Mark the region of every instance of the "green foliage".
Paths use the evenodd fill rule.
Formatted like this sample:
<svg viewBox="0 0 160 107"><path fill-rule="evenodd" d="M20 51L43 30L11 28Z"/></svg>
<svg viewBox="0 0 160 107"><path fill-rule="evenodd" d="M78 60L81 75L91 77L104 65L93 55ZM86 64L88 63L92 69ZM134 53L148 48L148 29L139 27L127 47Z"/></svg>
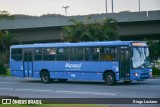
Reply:
<svg viewBox="0 0 160 107"><path fill-rule="evenodd" d="M62 35L60 36L62 36L64 41L74 42L87 41L99 41L114 40L119 39L119 35L117 31L118 29L117 23L116 20L112 19L111 18L99 21L95 22L97 21L91 22L90 19L91 21L91 17L87 17L87 19L86 20L82 22L83 21L79 21L75 19L71 19L70 18L69 23L73 24L72 25L63 27Z"/></svg>
<svg viewBox="0 0 160 107"><path fill-rule="evenodd" d="M0 31L0 64L3 65L8 64L9 58L9 50L11 45L13 44L17 44L18 42L16 39L16 35L11 33L7 31Z"/></svg>
<svg viewBox="0 0 160 107"><path fill-rule="evenodd" d="M3 65L0 64L0 74L7 74L7 68Z"/></svg>
<svg viewBox="0 0 160 107"><path fill-rule="evenodd" d="M152 61L153 61L157 60L160 56L160 40L147 40L147 43L149 47L150 54Z"/></svg>
<svg viewBox="0 0 160 107"><path fill-rule="evenodd" d="M0 74L6 74L7 72L7 67L4 65L8 65L9 61L9 49L12 44L18 43L16 39L14 38L16 37L15 34L13 34L5 30L0 30ZM14 18L14 16L9 14L7 11L0 11L0 20L4 19L8 19L10 20Z"/></svg>
<svg viewBox="0 0 160 107"><path fill-rule="evenodd" d="M16 39L16 35L11 33L7 31L0 31L0 65L1 69L0 67L0 73L2 73L3 75L4 71L6 74L7 69L8 68L4 66L7 65L8 65L9 61L9 54L10 46L13 44L18 44L18 41Z"/></svg>
<svg viewBox="0 0 160 107"><path fill-rule="evenodd" d="M9 14L7 11L0 11L0 20L3 19L10 19L10 20L14 19L14 16Z"/></svg>
<svg viewBox="0 0 160 107"><path fill-rule="evenodd" d="M152 70L152 75L159 75L160 77L160 69L159 69L155 67L153 67Z"/></svg>

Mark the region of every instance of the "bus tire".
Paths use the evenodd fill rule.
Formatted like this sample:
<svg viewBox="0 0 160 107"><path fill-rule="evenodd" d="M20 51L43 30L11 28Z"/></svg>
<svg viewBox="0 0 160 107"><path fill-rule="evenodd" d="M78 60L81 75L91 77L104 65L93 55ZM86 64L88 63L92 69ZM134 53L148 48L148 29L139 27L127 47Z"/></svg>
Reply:
<svg viewBox="0 0 160 107"><path fill-rule="evenodd" d="M132 81L122 81L126 84L131 84Z"/></svg>
<svg viewBox="0 0 160 107"><path fill-rule="evenodd" d="M114 74L111 72L107 72L105 75L105 82L108 86L112 86L115 85L116 82Z"/></svg>
<svg viewBox="0 0 160 107"><path fill-rule="evenodd" d="M51 81L49 72L47 71L42 71L41 76L41 81L44 83L49 83Z"/></svg>

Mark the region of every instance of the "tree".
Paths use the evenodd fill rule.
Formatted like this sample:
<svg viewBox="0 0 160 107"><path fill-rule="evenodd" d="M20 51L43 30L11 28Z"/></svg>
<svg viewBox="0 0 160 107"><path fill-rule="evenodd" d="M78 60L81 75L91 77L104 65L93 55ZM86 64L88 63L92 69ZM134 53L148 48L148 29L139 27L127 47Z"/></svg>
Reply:
<svg viewBox="0 0 160 107"><path fill-rule="evenodd" d="M0 11L0 20L5 19L13 19L14 17L15 16L11 15L6 11Z"/></svg>
<svg viewBox="0 0 160 107"><path fill-rule="evenodd" d="M16 37L15 34L10 33L6 30L0 30L0 73L6 73L6 69L5 65L7 65L9 61L9 51L10 45L15 43L18 41L14 38ZM11 15L6 11L0 11L0 20L5 19L9 19L9 20L13 19L13 16Z"/></svg>
<svg viewBox="0 0 160 107"><path fill-rule="evenodd" d="M146 40L149 47L149 50L152 62L155 62L160 56L160 40Z"/></svg>
<svg viewBox="0 0 160 107"><path fill-rule="evenodd" d="M103 25L103 38L101 39L108 40L115 40L119 39L118 28L117 21L115 19L109 18L107 19L105 19Z"/></svg>
<svg viewBox="0 0 160 107"><path fill-rule="evenodd" d="M74 19L70 19L69 22L70 23L74 24L70 26L67 26L63 27L63 31L62 31L64 35L65 41L76 42L80 41L80 37L83 30L84 30L84 26L83 22L78 21Z"/></svg>
<svg viewBox="0 0 160 107"><path fill-rule="evenodd" d="M6 73L6 65L8 65L9 61L9 54L10 46L13 44L17 44L18 42L16 38L16 35L11 33L7 31L1 31L0 34L0 66L1 70L0 68L0 73Z"/></svg>
<svg viewBox="0 0 160 107"><path fill-rule="evenodd" d="M87 17L85 21L79 21L75 19L71 19L70 18L69 23L73 24L72 25L63 27L63 29L62 33L65 41L73 42L86 41L99 41L114 40L119 39L118 28L116 20L110 18L99 21L90 22L92 21L90 21L91 17Z"/></svg>

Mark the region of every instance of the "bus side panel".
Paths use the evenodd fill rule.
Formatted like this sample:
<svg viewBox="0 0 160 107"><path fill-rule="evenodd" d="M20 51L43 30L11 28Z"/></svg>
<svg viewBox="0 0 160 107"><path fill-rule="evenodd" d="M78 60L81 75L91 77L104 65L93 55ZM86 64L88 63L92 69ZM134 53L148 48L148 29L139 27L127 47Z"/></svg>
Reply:
<svg viewBox="0 0 160 107"><path fill-rule="evenodd" d="M109 61L111 62L107 61L109 62L100 62L100 70L102 73L106 71L106 70L110 70L114 72L116 76L116 80L119 80L119 63L117 62Z"/></svg>
<svg viewBox="0 0 160 107"><path fill-rule="evenodd" d="M35 78L39 78L40 76L40 71L43 69L45 69L49 71L50 73L50 77L52 78L56 78L76 80L102 80L102 74L99 73L99 62L63 62L65 61L49 62L51 61L46 62L36 61L37 62L33 62L33 77ZM68 64L81 64L81 66L77 68L72 65L66 65Z"/></svg>
<svg viewBox="0 0 160 107"><path fill-rule="evenodd" d="M33 78L40 78L40 72L38 71L34 71L33 69Z"/></svg>
<svg viewBox="0 0 160 107"><path fill-rule="evenodd" d="M54 73L51 72L51 78L61 78L75 80L102 80L102 76L99 73L99 62L92 62L94 61L86 62L70 61L64 62L66 61L58 61L60 62L56 62L51 65L53 65L53 69Z"/></svg>
<svg viewBox="0 0 160 107"><path fill-rule="evenodd" d="M116 71L118 66L118 62L92 62L94 61L86 62L80 62L76 61L70 62L72 61L66 61L68 62L63 61L49 62L51 61L45 62L37 61L33 63L34 73L33 71L33 76L35 77L39 77L40 71L43 69L47 69L50 73L50 77L53 78L69 79L74 80L102 80L103 78L103 72L107 70L111 70L115 72L120 72L118 71L120 70ZM120 79L119 78L119 75L116 75L116 80ZM75 65L76 64L78 65Z"/></svg>
<svg viewBox="0 0 160 107"><path fill-rule="evenodd" d="M75 72L80 72L79 75L81 75L77 77L77 79L84 80L102 80L102 75L100 74L103 74L99 72L99 62L89 61L87 62L79 62L80 65L81 63L81 67L76 71L75 69ZM70 71L74 70L72 68L71 67ZM72 62L73 64L78 62ZM72 75L74 75L73 73Z"/></svg>
<svg viewBox="0 0 160 107"><path fill-rule="evenodd" d="M54 62L46 61L47 62L43 61L34 61L33 64L33 77L38 78L40 78L40 71L43 69L45 69L49 71L49 72L53 72L55 70L53 68ZM51 76L51 75L50 74L50 76Z"/></svg>
<svg viewBox="0 0 160 107"><path fill-rule="evenodd" d="M23 66L23 62L19 61L15 61L11 59L10 62L10 71L11 75L19 77L24 77Z"/></svg>
<svg viewBox="0 0 160 107"><path fill-rule="evenodd" d="M41 70L45 70L49 71L50 75L50 78L63 78L64 66L65 66L63 62L59 62L47 61L36 61L34 62L33 63L33 70L34 68L33 73L33 77L40 78L40 72Z"/></svg>

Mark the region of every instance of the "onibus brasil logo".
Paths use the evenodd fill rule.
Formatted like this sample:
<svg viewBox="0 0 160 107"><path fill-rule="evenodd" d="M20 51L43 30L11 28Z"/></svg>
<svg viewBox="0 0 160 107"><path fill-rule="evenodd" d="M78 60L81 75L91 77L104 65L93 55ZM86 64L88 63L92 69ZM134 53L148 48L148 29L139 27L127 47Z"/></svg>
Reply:
<svg viewBox="0 0 160 107"><path fill-rule="evenodd" d="M26 100L22 99L2 99L2 104L42 104L42 101L40 100L36 100L34 99L35 100L31 99L26 99L28 100L24 99Z"/></svg>

